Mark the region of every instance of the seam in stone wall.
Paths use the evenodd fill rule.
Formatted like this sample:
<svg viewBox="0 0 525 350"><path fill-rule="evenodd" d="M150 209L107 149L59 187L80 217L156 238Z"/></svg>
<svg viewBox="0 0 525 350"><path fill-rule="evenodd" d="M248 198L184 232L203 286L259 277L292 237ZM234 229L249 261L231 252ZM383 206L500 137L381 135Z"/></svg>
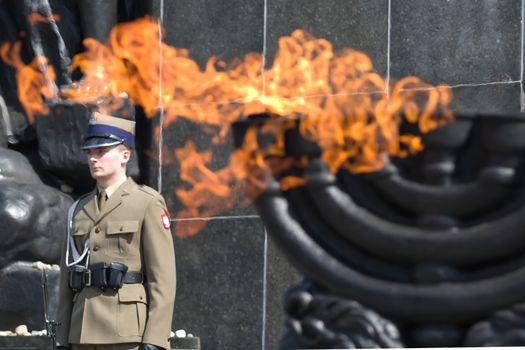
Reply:
<svg viewBox="0 0 525 350"><path fill-rule="evenodd" d="M358 95L379 94L384 94L389 92L387 91L376 90L378 91L364 92L338 93L334 94L319 94L307 95L293 96L284 98L275 98L277 99L288 100L310 98L317 98L325 96L354 96ZM447 85L451 88L470 87L476 87L494 85L509 85L523 82L520 80L509 80L507 81L497 81L478 83L465 83L453 85ZM238 103L240 104L248 102L243 100L231 100L227 101L206 102L200 103L194 103L174 104L180 106L203 105L221 105L225 104ZM403 89L403 91L418 91L432 89L430 88L417 88L413 89Z"/></svg>
<svg viewBox="0 0 525 350"><path fill-rule="evenodd" d="M390 69L391 59L391 0L388 0L387 21L387 64L386 81L386 85L387 103L388 109L390 106L390 77L391 71L390 73L391 67Z"/></svg>
<svg viewBox="0 0 525 350"><path fill-rule="evenodd" d="M264 98L266 95L266 82L265 71L267 52L267 0L264 0L263 22L263 40L262 61L261 71L262 79L262 91L261 93Z"/></svg>
<svg viewBox="0 0 525 350"><path fill-rule="evenodd" d="M265 227L264 230L264 235L263 270L263 285L262 308L262 320L261 349L266 350L266 323L267 285L267 252L268 248L267 239L267 232ZM268 0L264 0L263 25L263 39L262 62L261 72L262 76L262 92L261 94L264 98L266 95L266 81L265 70L266 66L267 46L267 26L268 4ZM254 217L258 217L257 215L253 215Z"/></svg>
<svg viewBox="0 0 525 350"><path fill-rule="evenodd" d="M264 228L264 245L263 254L264 252L263 259L263 280L262 313L262 350L266 350L266 324L267 302L267 271L268 249L268 236L266 228Z"/></svg>
<svg viewBox="0 0 525 350"><path fill-rule="evenodd" d="M160 106L159 125L159 134L158 153L159 151L158 160L157 192L162 193L162 161L163 153L162 155L163 145L163 132L164 112L163 99L162 97L163 93L162 89L163 63L163 54L162 35L159 38L159 53L160 57L159 72L159 102ZM164 0L160 0L160 4L159 27L159 33L162 33L163 22L164 16Z"/></svg>
<svg viewBox="0 0 525 350"><path fill-rule="evenodd" d="M521 83L523 82L520 80L516 80L514 81L500 81L496 82L478 83L467 83L452 85L447 86L452 89L456 88L469 87L479 87L483 86L500 85L509 85ZM426 91L434 88L413 88L411 89L402 89L399 91Z"/></svg>
<svg viewBox="0 0 525 350"><path fill-rule="evenodd" d="M184 218L180 219L176 218L171 219L171 222L192 221L203 221L220 220L241 219L258 219L261 217L258 215L238 215L236 216L220 216L206 217Z"/></svg>
<svg viewBox="0 0 525 350"><path fill-rule="evenodd" d="M525 42L524 38L525 34L525 0L521 0L521 57L520 68L521 66L520 73L520 88L521 86L520 95L520 110L525 113L525 94L523 90L523 78L524 70L523 72L524 67L523 66L524 64L523 59L525 58L523 53Z"/></svg>

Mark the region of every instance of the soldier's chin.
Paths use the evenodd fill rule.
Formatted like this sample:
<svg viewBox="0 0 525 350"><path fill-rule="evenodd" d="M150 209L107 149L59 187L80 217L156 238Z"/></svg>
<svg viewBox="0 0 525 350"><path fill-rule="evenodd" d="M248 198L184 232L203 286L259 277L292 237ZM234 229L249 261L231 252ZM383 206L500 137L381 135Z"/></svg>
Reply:
<svg viewBox="0 0 525 350"><path fill-rule="evenodd" d="M92 178L97 179L103 176L102 172L99 170L91 170L90 168L90 173Z"/></svg>

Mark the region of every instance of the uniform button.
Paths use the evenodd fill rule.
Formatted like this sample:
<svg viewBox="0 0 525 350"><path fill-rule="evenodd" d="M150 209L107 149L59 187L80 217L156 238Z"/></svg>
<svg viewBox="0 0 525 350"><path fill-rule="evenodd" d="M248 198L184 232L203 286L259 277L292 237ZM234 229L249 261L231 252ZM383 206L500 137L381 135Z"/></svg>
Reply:
<svg viewBox="0 0 525 350"><path fill-rule="evenodd" d="M95 230L96 233L99 233L100 232L100 228L98 227L96 227Z"/></svg>
<svg viewBox="0 0 525 350"><path fill-rule="evenodd" d="M100 246L96 245L95 245L93 249L93 251L98 251L100 248Z"/></svg>
<svg viewBox="0 0 525 350"><path fill-rule="evenodd" d="M123 227L120 227L120 231L123 231Z"/></svg>
<svg viewBox="0 0 525 350"><path fill-rule="evenodd" d="M141 296L138 297L140 298L138 299L143 300L143 297Z"/></svg>

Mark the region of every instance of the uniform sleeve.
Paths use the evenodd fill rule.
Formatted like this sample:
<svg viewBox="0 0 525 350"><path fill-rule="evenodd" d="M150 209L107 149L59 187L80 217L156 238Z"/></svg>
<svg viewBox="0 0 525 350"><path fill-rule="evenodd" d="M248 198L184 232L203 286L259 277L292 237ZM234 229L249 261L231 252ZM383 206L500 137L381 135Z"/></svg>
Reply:
<svg viewBox="0 0 525 350"><path fill-rule="evenodd" d="M146 287L149 297L148 317L142 341L144 343L148 343L169 349L168 339L171 331L172 317L175 299L176 281L175 256L172 236L167 217L167 210L164 200L159 196L147 206L142 229L142 246L144 258L144 269L146 277Z"/></svg>
<svg viewBox="0 0 525 350"><path fill-rule="evenodd" d="M62 244L62 250L60 261L60 274L59 297L57 315L57 320L60 324L57 328L57 344L63 346L68 346L68 339L71 315L73 303L73 293L69 287L68 280L68 269L65 263L65 256L66 246L68 238L66 234Z"/></svg>

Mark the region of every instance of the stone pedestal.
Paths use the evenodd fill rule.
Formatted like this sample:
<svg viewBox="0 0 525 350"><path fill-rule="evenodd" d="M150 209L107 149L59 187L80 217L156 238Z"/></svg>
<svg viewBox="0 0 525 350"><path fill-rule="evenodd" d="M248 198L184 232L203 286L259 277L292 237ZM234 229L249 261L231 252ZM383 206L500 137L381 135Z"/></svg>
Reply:
<svg viewBox="0 0 525 350"><path fill-rule="evenodd" d="M0 350L52 350L52 343L50 338L43 336L6 336L4 337L0 337ZM171 340L171 350L200 350L200 338L175 338Z"/></svg>
<svg viewBox="0 0 525 350"><path fill-rule="evenodd" d="M42 282L43 280L42 271L33 267L31 263L23 262L16 262L0 271L0 279L2 282L0 285L0 311L2 315L0 319L0 330L12 330L18 325L24 324L28 326L29 331L39 331L45 329L45 325ZM47 275L48 311L49 319L56 319L56 315L58 304L59 280L58 265L56 269L45 271ZM0 336L0 340L5 338Z"/></svg>

